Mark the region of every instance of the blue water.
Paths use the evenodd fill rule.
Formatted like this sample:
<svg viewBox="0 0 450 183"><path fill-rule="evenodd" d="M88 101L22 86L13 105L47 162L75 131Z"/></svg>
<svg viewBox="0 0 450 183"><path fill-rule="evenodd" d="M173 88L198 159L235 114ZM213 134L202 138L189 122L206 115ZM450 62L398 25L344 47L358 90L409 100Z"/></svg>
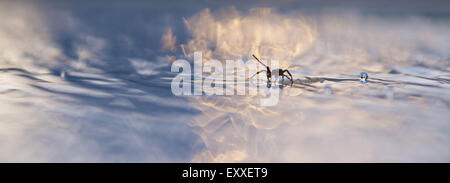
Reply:
<svg viewBox="0 0 450 183"><path fill-rule="evenodd" d="M100 3L45 3L38 5L27 2L17 3L1 2L0 10L0 60L0 162L450 162L450 105L449 18L423 16L422 12L403 15L381 16L377 14L341 11L322 11L315 13L296 7L268 5L247 5L237 8L222 7L220 3L204 4L197 0L190 10L174 3L139 4L118 2L107 5ZM205 58L249 60L252 53L266 59L279 59L282 67L290 70L296 80L295 84L282 87L278 104L274 106L262 107L258 96L174 96L171 91L171 82L177 73L170 73L171 63L176 59L185 59L192 63L192 51L202 51ZM369 74L365 83L360 81L360 72ZM260 7L275 6L273 10Z"/></svg>

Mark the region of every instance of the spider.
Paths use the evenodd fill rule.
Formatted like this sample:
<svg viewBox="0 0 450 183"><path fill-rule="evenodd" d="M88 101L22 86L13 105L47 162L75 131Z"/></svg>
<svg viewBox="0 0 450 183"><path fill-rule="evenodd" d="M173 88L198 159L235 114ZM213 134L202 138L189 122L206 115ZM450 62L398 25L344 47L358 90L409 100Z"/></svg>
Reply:
<svg viewBox="0 0 450 183"><path fill-rule="evenodd" d="M276 77L282 76L283 81L285 76L286 77L291 81L291 86L293 83L293 79L291 73L286 69L277 69L271 70L268 66L263 63L253 54L251 55L261 64L266 67L266 70L262 70L255 73L251 78L258 74L262 72L266 72L267 80L269 84L271 81L272 72ZM287 73L288 75L284 74Z"/></svg>

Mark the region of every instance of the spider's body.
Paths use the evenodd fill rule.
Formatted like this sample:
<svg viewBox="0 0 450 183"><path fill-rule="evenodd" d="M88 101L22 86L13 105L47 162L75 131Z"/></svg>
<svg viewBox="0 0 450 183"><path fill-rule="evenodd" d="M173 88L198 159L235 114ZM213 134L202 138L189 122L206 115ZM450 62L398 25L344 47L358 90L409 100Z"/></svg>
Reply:
<svg viewBox="0 0 450 183"><path fill-rule="evenodd" d="M262 72L266 72L267 80L269 82L271 82L272 73L275 77L277 77L281 76L283 80L285 76L286 77L291 80L291 86L293 83L293 79L291 73L286 69L275 69L271 70L269 67L264 64L254 55L252 55L256 60L266 67L266 70L262 70L257 72L255 75L256 75ZM287 73L288 75L284 74Z"/></svg>

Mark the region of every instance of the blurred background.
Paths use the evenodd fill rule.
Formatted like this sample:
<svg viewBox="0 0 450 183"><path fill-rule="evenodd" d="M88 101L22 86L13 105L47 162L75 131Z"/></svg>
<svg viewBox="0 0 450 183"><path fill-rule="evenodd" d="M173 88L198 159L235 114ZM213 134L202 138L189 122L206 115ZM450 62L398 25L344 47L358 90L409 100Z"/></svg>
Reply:
<svg viewBox="0 0 450 183"><path fill-rule="evenodd" d="M450 71L450 2L441 0L419 1L366 1L348 0L336 2L331 0L311 1L302 0L271 1L265 0L243 1L154 1L134 0L61 1L51 0L21 1L0 0L0 132L0 162L448 162L450 158L450 95L449 91ZM175 74L170 72L171 63L177 59L185 59L192 63L194 51L202 51L204 59L233 60L249 60L252 53L266 60L275 59L292 72L295 79L307 80L312 77L322 79L282 89L279 105L261 108L255 96L198 96L176 97L171 93L170 83ZM360 82L360 72L367 72L370 78L367 83Z"/></svg>

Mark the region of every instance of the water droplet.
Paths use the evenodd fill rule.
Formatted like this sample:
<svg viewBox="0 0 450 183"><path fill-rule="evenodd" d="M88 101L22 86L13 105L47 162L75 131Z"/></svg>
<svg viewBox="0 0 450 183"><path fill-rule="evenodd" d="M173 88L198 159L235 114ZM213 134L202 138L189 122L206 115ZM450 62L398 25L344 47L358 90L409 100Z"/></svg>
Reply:
<svg viewBox="0 0 450 183"><path fill-rule="evenodd" d="M68 74L67 73L65 70L62 70L60 74L61 79L65 80Z"/></svg>
<svg viewBox="0 0 450 183"><path fill-rule="evenodd" d="M368 75L366 72L361 72L360 75L360 82L364 84L365 83L367 83Z"/></svg>

